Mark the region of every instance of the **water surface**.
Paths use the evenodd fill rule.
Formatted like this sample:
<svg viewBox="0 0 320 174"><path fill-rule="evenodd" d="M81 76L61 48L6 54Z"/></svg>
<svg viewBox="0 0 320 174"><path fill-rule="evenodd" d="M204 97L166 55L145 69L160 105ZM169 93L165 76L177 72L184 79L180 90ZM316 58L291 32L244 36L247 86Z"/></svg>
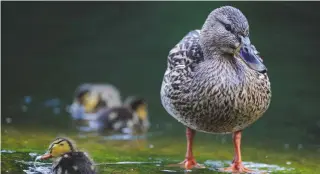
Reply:
<svg viewBox="0 0 320 174"><path fill-rule="evenodd" d="M2 173L25 173L29 174L46 173L50 170L50 161L43 161L34 163L36 156L44 153L51 141L58 136L65 136L74 140L77 144L77 149L87 152L94 161L98 167L99 173L190 173L219 173L217 169L229 165L233 155L231 136L227 135L213 135L198 133L196 138L194 151L198 162L206 165L206 169L196 169L188 171L175 167L169 167L166 165L181 162L185 153L185 139L184 134L178 135L171 130L162 129L158 131L150 132L145 136L132 137L117 135L106 137L100 137L93 134L84 134L73 131L67 131L43 128L41 131L28 128L7 126L2 126L2 132L1 169ZM319 160L320 150L316 147L309 145L293 147L293 146L274 143L267 144L268 141L256 143L249 142L244 139L242 148L245 165L253 169L270 173L315 173L320 172L320 158Z"/></svg>

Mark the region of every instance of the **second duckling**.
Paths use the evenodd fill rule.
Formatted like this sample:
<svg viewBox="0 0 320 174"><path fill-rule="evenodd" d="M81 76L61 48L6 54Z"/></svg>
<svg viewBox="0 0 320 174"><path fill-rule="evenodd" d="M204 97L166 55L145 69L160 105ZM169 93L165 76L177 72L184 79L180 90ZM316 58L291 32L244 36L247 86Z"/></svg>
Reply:
<svg viewBox="0 0 320 174"><path fill-rule="evenodd" d="M131 134L141 134L145 133L149 129L150 125L148 118L148 113L147 102L143 98L133 97L128 97L124 103L123 107L115 107L103 110L99 114L97 121L99 125L98 131L103 134L108 133L117 132Z"/></svg>

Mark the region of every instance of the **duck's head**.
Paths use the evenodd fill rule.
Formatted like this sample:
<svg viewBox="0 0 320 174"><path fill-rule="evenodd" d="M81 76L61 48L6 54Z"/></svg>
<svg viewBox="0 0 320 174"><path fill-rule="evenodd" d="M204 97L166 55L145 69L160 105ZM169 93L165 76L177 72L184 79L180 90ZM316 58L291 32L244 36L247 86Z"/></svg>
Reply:
<svg viewBox="0 0 320 174"><path fill-rule="evenodd" d="M237 59L241 59L247 66L256 71L263 73L267 71L267 69L263 63L256 49L251 43L249 37L249 26L248 22L246 18L241 11L233 7L229 6L223 6L212 11L207 18L201 30L200 41L201 46L203 49L206 58L211 57L216 54L221 55L225 55L225 57L231 57Z"/></svg>
<svg viewBox="0 0 320 174"><path fill-rule="evenodd" d="M57 138L50 144L48 149L46 153L39 158L42 160L43 160L51 158L56 158L60 157L66 153L73 152L75 152L75 148L73 143L69 140L65 138Z"/></svg>
<svg viewBox="0 0 320 174"><path fill-rule="evenodd" d="M75 94L75 98L76 102L83 106L85 110L85 112L89 113L94 112L94 111L97 107L102 102L101 97L98 93L91 91L90 88L91 86L87 84L83 85L82 85L76 90Z"/></svg>
<svg viewBox="0 0 320 174"><path fill-rule="evenodd" d="M129 107L130 108L136 113L140 120L144 121L148 120L148 108L147 103L143 98L135 97L128 97L124 103L124 105Z"/></svg>

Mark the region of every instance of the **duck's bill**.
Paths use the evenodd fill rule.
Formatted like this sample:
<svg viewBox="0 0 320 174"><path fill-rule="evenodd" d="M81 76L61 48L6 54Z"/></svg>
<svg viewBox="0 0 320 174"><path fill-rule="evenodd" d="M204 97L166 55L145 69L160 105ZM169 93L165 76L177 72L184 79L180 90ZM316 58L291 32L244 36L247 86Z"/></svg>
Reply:
<svg viewBox="0 0 320 174"><path fill-rule="evenodd" d="M265 73L267 70L266 66L262 63L261 58L256 54L255 54L253 49L247 46L242 46L239 52L240 59L241 58L247 65L247 66L254 70L259 72L261 73Z"/></svg>
<svg viewBox="0 0 320 174"><path fill-rule="evenodd" d="M40 160L44 160L52 158L52 155L48 153L43 155L40 157Z"/></svg>
<svg viewBox="0 0 320 174"><path fill-rule="evenodd" d="M246 64L248 67L252 69L261 73L263 73L267 72L267 68L266 67L263 63L262 60L257 53L257 51L254 46L250 43L250 39L247 37L241 37L242 46L240 48L237 52L237 56L241 58Z"/></svg>

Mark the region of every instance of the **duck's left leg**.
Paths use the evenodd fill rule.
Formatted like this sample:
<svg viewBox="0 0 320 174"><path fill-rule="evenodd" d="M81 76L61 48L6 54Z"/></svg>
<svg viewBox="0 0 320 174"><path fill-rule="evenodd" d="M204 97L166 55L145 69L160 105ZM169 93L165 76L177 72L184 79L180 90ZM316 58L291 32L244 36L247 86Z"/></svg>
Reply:
<svg viewBox="0 0 320 174"><path fill-rule="evenodd" d="M222 169L220 169L221 171L230 172L235 173L233 172L239 173L237 172L241 173L245 172L246 173L255 172L252 170L247 168L242 164L241 153L240 144L241 146L241 131L238 131L233 133L233 137L234 149L235 153L234 158L230 167Z"/></svg>

